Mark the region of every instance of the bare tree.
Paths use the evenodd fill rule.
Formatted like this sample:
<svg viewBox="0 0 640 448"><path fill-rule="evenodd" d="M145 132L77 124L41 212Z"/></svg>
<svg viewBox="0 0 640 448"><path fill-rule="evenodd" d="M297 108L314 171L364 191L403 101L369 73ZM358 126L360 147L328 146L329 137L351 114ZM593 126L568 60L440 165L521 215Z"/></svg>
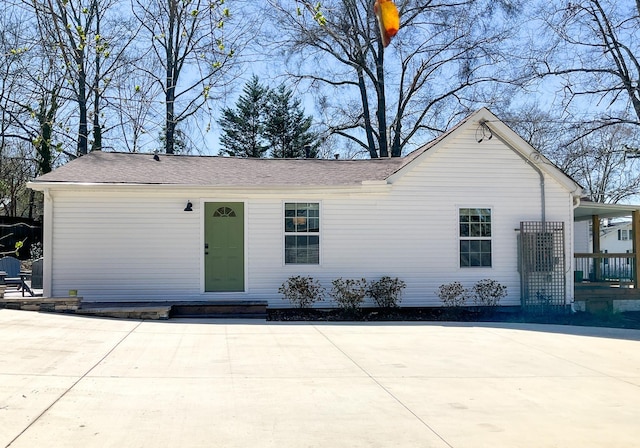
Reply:
<svg viewBox="0 0 640 448"><path fill-rule="evenodd" d="M539 18L532 26L537 29L549 30L542 39L538 30L533 38L534 53L530 62L535 76L545 78L558 85L561 91L562 106L567 113L579 117L586 121L593 120L592 126L587 131L612 124L629 123L640 126L640 2L605 0L577 0L569 2L543 2L539 10Z"/></svg>
<svg viewBox="0 0 640 448"><path fill-rule="evenodd" d="M157 117L162 115L157 99L161 96L161 89L147 73L140 71L126 73L122 72L113 82L116 90L116 95L113 100L117 112L116 116L121 130L123 146L130 152L140 152L148 145L155 141L155 137L150 137L150 130L162 127L162 120Z"/></svg>
<svg viewBox="0 0 640 448"><path fill-rule="evenodd" d="M543 110L538 106L524 106L505 116L504 120L522 137L583 187L585 196L596 202L616 203L640 194L640 131L636 126L621 124L611 125L594 130L590 122L579 124L566 122L559 113Z"/></svg>
<svg viewBox="0 0 640 448"><path fill-rule="evenodd" d="M14 148L25 143L32 148L35 155L27 155L23 148L20 153L36 164L36 173L41 174L51 171L58 147L55 141L59 136L56 132L56 117L61 106L60 93L64 80L57 64L57 50L55 46L50 46L39 38L33 18L26 10L15 6L8 9L4 19L12 16L15 20L11 23L4 23L1 41L4 56L3 60L2 85L0 96L0 106L3 116L1 134L2 142L0 147L10 146Z"/></svg>
<svg viewBox="0 0 640 448"><path fill-rule="evenodd" d="M10 138L10 134L17 121L17 112L13 99L20 87L19 78L25 74L20 63L20 54L25 51L24 41L19 38L24 29L21 25L21 19L14 8L8 8L5 14L0 17L0 135L0 156L4 151Z"/></svg>
<svg viewBox="0 0 640 448"><path fill-rule="evenodd" d="M250 19L243 17L239 10L231 10L224 4L224 0L134 0L133 12L145 31L148 39L143 45L150 45L151 50L145 61L153 60L152 65L145 63L139 65L139 69L145 71L163 88L165 111L163 137L166 153L175 153L177 125L207 107L212 99L220 97L225 83L231 81L225 76L234 68L237 54L251 37ZM155 70L153 65L158 65L161 70Z"/></svg>
<svg viewBox="0 0 640 448"><path fill-rule="evenodd" d="M497 16L513 18L516 11L515 2L472 0L453 1L407 0L398 2L401 19L401 29L386 51L381 41L373 10L373 2L366 0L329 0L319 3L308 0L269 0L277 30L267 39L285 50L292 70L287 73L318 89L319 108L326 111L332 108L331 121L326 124L332 133L354 142L371 157L399 156L416 135L423 132L437 133L445 129L458 114L465 114L479 102L485 104L495 99L490 90L483 90L489 81L509 80L509 68L505 61L503 44L509 36L513 23L498 25Z"/></svg>
<svg viewBox="0 0 640 448"><path fill-rule="evenodd" d="M26 183L35 176L34 164L30 160L31 147L28 143L22 142L15 142L4 148L5 152L0 158L0 210L3 215L13 217L26 215L30 206L30 193L26 187Z"/></svg>
<svg viewBox="0 0 640 448"><path fill-rule="evenodd" d="M617 203L621 201L640 194L640 162L637 158L638 131L622 125L612 125L594 132L588 136L577 141L568 148L567 154L572 160L568 173L574 177L585 189L586 194L592 201L608 203Z"/></svg>
<svg viewBox="0 0 640 448"><path fill-rule="evenodd" d="M100 121L105 103L104 90L109 87L110 76L123 67L125 50L135 36L135 29L122 13L120 5L114 0L91 0L86 3L79 0L33 0L32 5L37 18L42 41L57 48L64 63L65 77L71 93L70 97L76 103L77 139L76 155L84 155L90 150L100 150L103 145L103 125Z"/></svg>

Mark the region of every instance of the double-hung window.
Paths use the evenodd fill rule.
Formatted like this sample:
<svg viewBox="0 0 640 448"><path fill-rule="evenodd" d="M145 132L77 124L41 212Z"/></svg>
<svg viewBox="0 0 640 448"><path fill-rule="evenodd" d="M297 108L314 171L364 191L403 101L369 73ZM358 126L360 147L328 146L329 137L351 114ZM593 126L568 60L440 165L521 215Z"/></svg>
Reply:
<svg viewBox="0 0 640 448"><path fill-rule="evenodd" d="M460 267L492 267L492 230L491 209L487 208L461 208L459 211L459 259Z"/></svg>
<svg viewBox="0 0 640 448"><path fill-rule="evenodd" d="M285 264L319 264L320 228L320 207L319 203L307 202L293 202L284 204L284 234Z"/></svg>

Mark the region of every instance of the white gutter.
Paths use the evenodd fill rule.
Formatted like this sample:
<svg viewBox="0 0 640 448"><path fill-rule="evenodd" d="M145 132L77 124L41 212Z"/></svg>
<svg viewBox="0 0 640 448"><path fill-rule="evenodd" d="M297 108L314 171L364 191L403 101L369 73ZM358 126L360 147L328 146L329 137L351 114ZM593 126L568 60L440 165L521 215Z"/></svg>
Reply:
<svg viewBox="0 0 640 448"><path fill-rule="evenodd" d="M306 192L310 191L328 193L370 193L389 191L393 186L386 181L364 181L357 183L342 185L265 185L249 186L186 184L153 184L131 183L91 183L69 182L29 182L26 187L38 191L55 190L59 191L100 189L101 190L146 190L203 191L227 192L232 193L271 194L275 192L281 193L283 191L291 192L293 188L297 192Z"/></svg>

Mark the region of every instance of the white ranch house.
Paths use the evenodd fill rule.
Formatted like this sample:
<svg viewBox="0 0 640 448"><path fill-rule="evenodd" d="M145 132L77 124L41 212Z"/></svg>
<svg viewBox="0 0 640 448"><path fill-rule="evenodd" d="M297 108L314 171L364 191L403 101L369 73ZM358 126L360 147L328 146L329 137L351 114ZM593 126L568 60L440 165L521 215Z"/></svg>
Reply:
<svg viewBox="0 0 640 448"><path fill-rule="evenodd" d="M375 280L386 274L406 281L402 306L441 306L435 292L439 285L455 281L471 286L480 279L494 279L509 288L502 305L570 305L574 298L573 249L574 210L578 205L582 188L531 147L487 109L478 110L441 137L402 158L370 160L252 159L203 156L92 152L30 182L30 188L44 192L44 297L61 297L76 289L84 301L164 301L267 300L272 307L287 306L276 290L291 275L311 275L328 288L337 277Z"/></svg>

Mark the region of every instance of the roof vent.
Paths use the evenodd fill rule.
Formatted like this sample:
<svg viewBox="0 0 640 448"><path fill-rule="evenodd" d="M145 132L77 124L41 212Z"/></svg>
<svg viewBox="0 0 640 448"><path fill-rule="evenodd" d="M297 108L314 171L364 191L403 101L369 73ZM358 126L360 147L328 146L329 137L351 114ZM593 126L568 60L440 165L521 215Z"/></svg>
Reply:
<svg viewBox="0 0 640 448"><path fill-rule="evenodd" d="M160 161L160 159L158 155L158 151L156 151L158 150L154 151L154 154L153 159L156 161Z"/></svg>
<svg viewBox="0 0 640 448"><path fill-rule="evenodd" d="M337 161L339 159L340 155L341 154L336 153L335 155L334 153L334 157Z"/></svg>

